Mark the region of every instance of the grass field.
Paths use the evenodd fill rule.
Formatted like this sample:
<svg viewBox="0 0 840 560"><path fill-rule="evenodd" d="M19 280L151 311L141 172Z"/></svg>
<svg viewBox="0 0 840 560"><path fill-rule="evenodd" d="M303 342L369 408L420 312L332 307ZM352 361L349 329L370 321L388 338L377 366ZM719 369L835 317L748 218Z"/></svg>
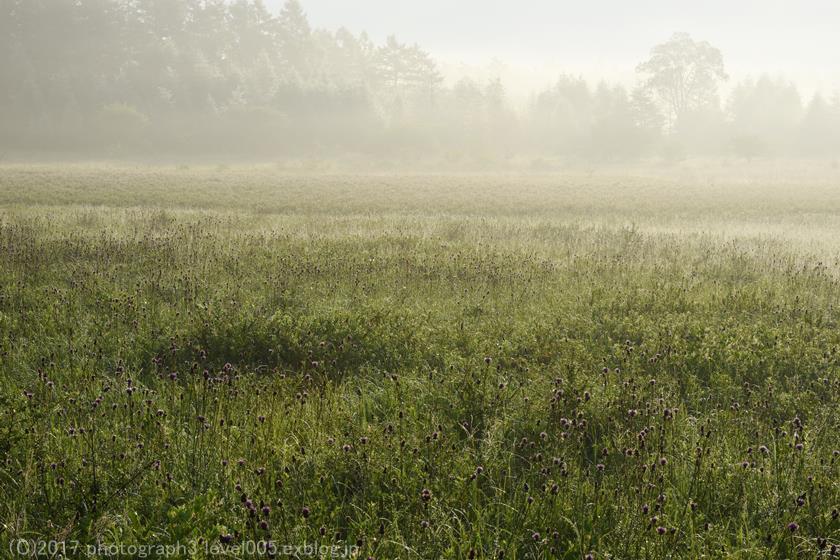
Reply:
<svg viewBox="0 0 840 560"><path fill-rule="evenodd" d="M660 174L642 170L548 175L285 175L275 168L4 165L0 175L0 558L25 541L80 543L69 557L90 557L90 543L130 545L184 543L193 558L252 556L242 543L332 546L362 558L829 558L840 544L840 176L838 170L686 167Z"/></svg>

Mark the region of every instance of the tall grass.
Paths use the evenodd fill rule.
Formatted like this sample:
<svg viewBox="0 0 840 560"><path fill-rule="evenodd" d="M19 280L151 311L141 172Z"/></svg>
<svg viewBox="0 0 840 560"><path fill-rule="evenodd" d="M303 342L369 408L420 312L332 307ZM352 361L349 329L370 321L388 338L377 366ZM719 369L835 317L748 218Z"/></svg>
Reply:
<svg viewBox="0 0 840 560"><path fill-rule="evenodd" d="M289 177L264 170L185 170L6 166L0 177L0 540L34 539L116 543L236 542L313 543L357 546L361 558L572 558L827 557L840 541L840 353L836 237L840 191L821 178L787 178L766 184L631 176L488 177L458 176Z"/></svg>

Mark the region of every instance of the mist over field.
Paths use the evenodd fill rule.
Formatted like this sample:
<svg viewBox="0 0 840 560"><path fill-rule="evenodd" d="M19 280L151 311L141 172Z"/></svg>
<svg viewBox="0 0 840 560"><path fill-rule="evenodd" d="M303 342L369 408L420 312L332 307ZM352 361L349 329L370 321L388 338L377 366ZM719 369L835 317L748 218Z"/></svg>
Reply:
<svg viewBox="0 0 840 560"><path fill-rule="evenodd" d="M0 0L0 559L236 559L275 558L567 560L752 559L826 560L840 557L840 2L766 1L231 0Z"/></svg>

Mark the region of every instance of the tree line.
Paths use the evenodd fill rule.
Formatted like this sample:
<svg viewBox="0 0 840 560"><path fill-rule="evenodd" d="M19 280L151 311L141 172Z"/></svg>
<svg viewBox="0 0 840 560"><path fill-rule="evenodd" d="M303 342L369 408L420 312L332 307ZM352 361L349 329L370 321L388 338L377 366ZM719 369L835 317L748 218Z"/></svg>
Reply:
<svg viewBox="0 0 840 560"><path fill-rule="evenodd" d="M524 106L514 108L499 77L483 83L466 78L447 84L434 58L418 45L405 44L392 35L379 45L364 33L312 29L298 0L290 0L275 14L257 0L0 0L0 145L5 150L71 152L118 156L137 154L236 154L263 157L335 156L348 153L406 159L428 157L498 161L522 155L598 159L708 155L837 157L840 153L840 97L816 95L804 101L793 83L766 75L734 84L725 100L719 91L728 78L720 50L681 32L651 50L650 57L637 66L638 83L631 89L617 83L589 84L582 78L564 74L549 88L534 93Z"/></svg>

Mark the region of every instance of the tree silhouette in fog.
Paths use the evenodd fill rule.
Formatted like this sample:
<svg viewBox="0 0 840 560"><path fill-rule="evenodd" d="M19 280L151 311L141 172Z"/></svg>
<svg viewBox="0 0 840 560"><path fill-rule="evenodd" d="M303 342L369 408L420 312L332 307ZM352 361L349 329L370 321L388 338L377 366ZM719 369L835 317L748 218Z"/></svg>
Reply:
<svg viewBox="0 0 840 560"><path fill-rule="evenodd" d="M639 82L632 87L604 81L594 85L577 76L564 75L517 106L506 94L506 85L494 69L487 78L444 75L434 57L418 44L406 44L393 34L379 44L363 33L312 28L300 1L289 0L275 13L258 0L0 0L0 150L84 153L117 157L132 154L239 155L273 158L367 156L405 159L440 158L453 162L500 160L521 155L562 159L651 157L668 153L837 156L840 151L840 100L836 97L816 97L803 109L794 85L763 78L738 84L724 110L718 95L718 86L726 77L721 51L682 32L652 49L650 58L637 66Z"/></svg>
<svg viewBox="0 0 840 560"><path fill-rule="evenodd" d="M705 41L694 41L688 33L676 33L666 42L652 48L650 58L637 66L637 72L644 76L643 86L656 96L661 104L668 121L672 126L690 112L697 111L718 103L717 92L719 83L728 78L724 68L723 57L720 51Z"/></svg>

